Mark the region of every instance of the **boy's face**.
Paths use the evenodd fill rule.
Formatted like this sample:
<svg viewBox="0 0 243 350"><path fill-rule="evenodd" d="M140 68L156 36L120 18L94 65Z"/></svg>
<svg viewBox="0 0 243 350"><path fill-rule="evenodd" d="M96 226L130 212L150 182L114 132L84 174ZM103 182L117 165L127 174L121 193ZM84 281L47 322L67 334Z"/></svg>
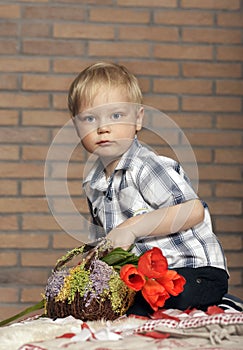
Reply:
<svg viewBox="0 0 243 350"><path fill-rule="evenodd" d="M104 88L104 91L99 91L93 100L91 105L86 106L74 119L74 123L83 145L88 152L94 153L103 159L111 160L112 161L118 159L121 155L127 151L131 144L137 131L141 130L143 115L143 108L138 106L137 104L130 103L127 94L120 88Z"/></svg>

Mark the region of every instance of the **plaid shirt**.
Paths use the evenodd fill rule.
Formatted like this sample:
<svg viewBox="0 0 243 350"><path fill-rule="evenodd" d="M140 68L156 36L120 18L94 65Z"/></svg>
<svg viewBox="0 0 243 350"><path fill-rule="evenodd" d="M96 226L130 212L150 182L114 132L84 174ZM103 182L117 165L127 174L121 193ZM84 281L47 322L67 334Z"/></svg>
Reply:
<svg viewBox="0 0 243 350"><path fill-rule="evenodd" d="M104 168L99 158L84 181L83 185L87 196L94 225L96 232L91 239L95 239L105 234L128 218L160 208L175 205L198 197L179 163L167 157L159 156L139 143L136 137L131 146L121 159L110 179L106 179ZM226 269L226 262L222 248L212 230L210 215L207 206L204 204L205 216L203 222L190 229L165 236L148 236L137 239L133 252L138 255L155 246L160 248L168 260L169 268L211 266Z"/></svg>

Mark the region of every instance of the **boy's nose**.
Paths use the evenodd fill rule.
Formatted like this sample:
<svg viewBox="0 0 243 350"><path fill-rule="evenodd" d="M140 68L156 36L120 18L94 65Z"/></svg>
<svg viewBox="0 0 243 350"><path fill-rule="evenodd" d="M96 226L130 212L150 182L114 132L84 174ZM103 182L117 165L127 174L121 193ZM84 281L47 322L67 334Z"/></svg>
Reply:
<svg viewBox="0 0 243 350"><path fill-rule="evenodd" d="M98 134L110 132L110 126L109 124L104 122L105 123L100 123L100 124L97 129L97 132Z"/></svg>

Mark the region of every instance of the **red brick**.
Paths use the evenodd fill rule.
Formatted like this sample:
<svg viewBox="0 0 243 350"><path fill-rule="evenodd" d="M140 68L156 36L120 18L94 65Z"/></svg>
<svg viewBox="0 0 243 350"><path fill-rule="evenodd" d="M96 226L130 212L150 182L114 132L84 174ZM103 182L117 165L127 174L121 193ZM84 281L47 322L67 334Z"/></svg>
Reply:
<svg viewBox="0 0 243 350"><path fill-rule="evenodd" d="M26 230L36 231L37 230L48 231L53 230L51 231L59 232L57 231L63 232L63 227L60 227L56 220L55 219L52 215L29 215L25 214L24 216L23 214L23 229ZM86 225L87 223L82 215L81 214L78 218L72 215L68 216L68 214L65 223L66 227L67 227L78 232L78 235L86 234L87 232ZM83 232L81 231L84 230Z"/></svg>
<svg viewBox="0 0 243 350"><path fill-rule="evenodd" d="M18 229L18 219L16 215L3 215L5 216L0 216L1 229L5 231L16 230ZM3 243L2 241L1 245L2 247L2 243Z"/></svg>
<svg viewBox="0 0 243 350"><path fill-rule="evenodd" d="M191 113L177 113L179 114L170 113L169 116L170 117L182 128L204 129L205 129L213 127L212 126L212 116L207 114L197 113L189 114Z"/></svg>
<svg viewBox="0 0 243 350"><path fill-rule="evenodd" d="M18 293L16 288L12 287L0 287L0 302L7 303L12 302L10 303L17 302L18 300Z"/></svg>
<svg viewBox="0 0 243 350"><path fill-rule="evenodd" d="M25 196L44 196L45 194L44 184L44 180L36 180L28 181L30 180L24 181L25 180L21 181L21 194Z"/></svg>
<svg viewBox="0 0 243 350"><path fill-rule="evenodd" d="M106 5L113 5L113 0L86 0L85 3L85 4L96 5L96 6L99 5L105 6ZM58 0L59 3L69 4L71 3L67 0ZM72 0L72 3L79 4L80 4L80 0Z"/></svg>
<svg viewBox="0 0 243 350"><path fill-rule="evenodd" d="M216 200L210 201L208 199L207 203L209 207L210 211L212 215L241 215L242 213L242 203L238 200L239 201L234 200L234 201L225 200L215 201Z"/></svg>
<svg viewBox="0 0 243 350"><path fill-rule="evenodd" d="M201 131L190 132L188 131L187 130L186 135L192 145L204 145L206 139L207 146L240 146L242 143L242 136L240 132L210 132L206 133Z"/></svg>
<svg viewBox="0 0 243 350"><path fill-rule="evenodd" d="M148 8L157 7L176 7L176 0L143 0L143 2L142 2L139 0L117 0L117 4L122 6L126 6L145 7L150 7Z"/></svg>
<svg viewBox="0 0 243 350"><path fill-rule="evenodd" d="M0 90L16 90L18 86L18 82L17 77L11 75L3 74L0 77Z"/></svg>
<svg viewBox="0 0 243 350"><path fill-rule="evenodd" d="M12 125L17 125L18 123L18 111L10 110L6 110L2 109L1 111L0 109L0 125L7 125L5 126Z"/></svg>
<svg viewBox="0 0 243 350"><path fill-rule="evenodd" d="M140 141L148 145L152 146L157 145L155 146L161 147L161 145L166 145L167 147L167 143L162 139L163 134L161 133L154 132L149 130L143 129L143 130L139 132L138 136ZM166 130L166 136L170 141L170 145L175 145L179 144L179 135L177 131L171 131Z"/></svg>
<svg viewBox="0 0 243 350"><path fill-rule="evenodd" d="M215 221L215 226L218 232L231 232L233 233L240 232L238 233L242 232L243 219L241 218L228 218L225 217L221 218L216 218Z"/></svg>
<svg viewBox="0 0 243 350"><path fill-rule="evenodd" d="M239 98L227 97L213 97L209 96L207 97L183 97L182 104L182 110L185 111L198 111L221 112L219 111L226 112L240 112L241 110L241 99Z"/></svg>
<svg viewBox="0 0 243 350"><path fill-rule="evenodd" d="M132 61L120 60L119 63L125 66L132 72L137 76L139 75L160 76L178 76L179 74L179 66L177 62L167 61L140 61Z"/></svg>
<svg viewBox="0 0 243 350"><path fill-rule="evenodd" d="M0 252L0 265L1 267L6 266L16 266L18 260L17 255L17 253L15 252L5 251L7 252Z"/></svg>
<svg viewBox="0 0 243 350"><path fill-rule="evenodd" d="M200 198L212 197L212 186L210 184L201 182L199 184L198 193Z"/></svg>
<svg viewBox="0 0 243 350"><path fill-rule="evenodd" d="M137 9L133 10L133 9L118 8L116 9L112 8L106 9L108 8L91 8L90 11L90 15L89 17L90 21L100 22L109 23L107 22L120 23L149 23L150 18L150 14L149 11L137 11Z"/></svg>
<svg viewBox="0 0 243 350"><path fill-rule="evenodd" d="M69 214L74 214L74 210L73 207L69 206L66 205L67 201L68 200L64 197L65 198L61 198L53 199L52 202L53 203L52 205L54 209L55 213L66 214L71 213ZM74 207L79 211L81 208L83 214L84 213L89 213L87 205L87 201L86 198L81 198L83 197L78 198L76 197L77 195L76 193L76 196L72 198L72 200Z"/></svg>
<svg viewBox="0 0 243 350"><path fill-rule="evenodd" d="M59 93L57 94L53 94L53 106L55 110L62 109L60 110L67 109L67 94L63 94Z"/></svg>
<svg viewBox="0 0 243 350"><path fill-rule="evenodd" d="M56 23L54 25L53 32L53 36L57 38L70 38L93 39L100 39L113 40L115 36L115 31L113 27L104 25L79 24L73 23L70 24Z"/></svg>
<svg viewBox="0 0 243 350"><path fill-rule="evenodd" d="M0 178L7 178L11 179L18 178L16 179L25 178L32 178L30 179L37 178L43 178L44 170L43 166L41 165L32 164L24 163L26 164L18 163L6 163L4 167L4 168L1 169Z"/></svg>
<svg viewBox="0 0 243 350"><path fill-rule="evenodd" d="M52 41L53 40L36 40L24 39L23 42L23 46L22 50L23 54L40 55L62 55L66 56L77 55L83 55L84 53L84 43L79 42L72 40L58 40L56 39Z"/></svg>
<svg viewBox="0 0 243 350"><path fill-rule="evenodd" d="M32 75L24 75L22 81L22 86L23 90L34 91L67 91L73 79L69 77L65 77L61 76L57 77L56 76Z"/></svg>
<svg viewBox="0 0 243 350"><path fill-rule="evenodd" d="M1 242L1 248L6 248L4 249L13 248L17 249L36 248L48 248L49 242L49 237L47 234L41 233L28 233L16 234L8 233L6 234L2 233L4 234L0 234Z"/></svg>
<svg viewBox="0 0 243 350"><path fill-rule="evenodd" d="M84 20L84 11L81 7L77 8L77 6L71 6L69 3L69 6L54 6L50 5L46 6L26 6L24 9L23 13L23 17L29 19L33 20L34 19L46 19L53 20L80 21Z"/></svg>
<svg viewBox="0 0 243 350"><path fill-rule="evenodd" d="M243 49L242 47L232 46L224 46L220 47L217 47L217 58L218 60L227 61L242 61L243 59Z"/></svg>
<svg viewBox="0 0 243 350"><path fill-rule="evenodd" d="M23 195L32 196L44 196L45 194L44 181L38 181L32 180L34 181L22 181L21 192ZM61 196L65 194L66 193L65 188L66 190L66 180L61 181L60 179L53 184L48 191L49 195L56 195ZM68 189L70 193L70 195L76 195L81 194L82 190L81 185L81 180L76 180L78 181L69 181L68 184ZM1 187L1 182L0 185ZM51 189L51 194L50 192Z"/></svg>
<svg viewBox="0 0 243 350"><path fill-rule="evenodd" d="M44 292L44 288L40 287L38 288L23 288L21 291L21 299L20 297L21 302L26 303L31 303L29 302L35 303L41 300L42 299L42 295Z"/></svg>
<svg viewBox="0 0 243 350"><path fill-rule="evenodd" d="M17 160L19 157L19 148L18 146L0 145L0 159L3 160Z"/></svg>
<svg viewBox="0 0 243 350"><path fill-rule="evenodd" d="M199 60L207 60L212 59L213 52L212 51L212 47L208 46L203 46L197 45L199 46L187 45L177 45L173 44L169 45L161 44L157 44L155 45L154 46L154 57L159 58L171 59L175 59L180 60L180 59Z"/></svg>
<svg viewBox="0 0 243 350"><path fill-rule="evenodd" d="M82 164L77 164L73 163L69 164L67 169L66 169L66 165L62 166L64 165L60 163L58 163L53 170L52 175L55 179L55 177L62 179L62 178L66 178L66 170L67 170L69 179L80 179L84 171L84 165Z"/></svg>
<svg viewBox="0 0 243 350"><path fill-rule="evenodd" d="M243 89L243 81L233 81L221 80L216 82L216 92L217 94L236 95L242 95Z"/></svg>
<svg viewBox="0 0 243 350"><path fill-rule="evenodd" d="M222 13L218 13L217 16L217 24L220 26L228 27L226 26L233 27L243 27L243 14L241 13L236 13L228 12L224 13L224 12Z"/></svg>
<svg viewBox="0 0 243 350"><path fill-rule="evenodd" d="M16 181L6 180L1 180L0 183L0 195L16 195L18 187L17 188L17 183Z"/></svg>
<svg viewBox="0 0 243 350"><path fill-rule="evenodd" d="M70 119L68 112L57 111L37 110L27 110L22 112L22 125L34 126L38 125L43 126L62 126L66 124Z"/></svg>
<svg viewBox="0 0 243 350"><path fill-rule="evenodd" d="M33 285L31 284L38 285L45 285L49 274L49 270L42 268L27 268L23 267L19 268L11 267L11 273L9 273L8 269L3 269L2 267L0 274L0 283L3 284L1 283L17 284L18 286L23 285Z"/></svg>
<svg viewBox="0 0 243 350"><path fill-rule="evenodd" d="M241 197L239 198L243 197L243 185L240 181L240 183L235 182L237 183L217 183L216 185L215 192L217 197L237 197L235 198Z"/></svg>
<svg viewBox="0 0 243 350"><path fill-rule="evenodd" d="M12 4L14 5L2 5L4 4L0 5L0 18L11 19L16 19L20 18L20 6L18 5Z"/></svg>
<svg viewBox="0 0 243 350"><path fill-rule="evenodd" d="M239 252L236 252L232 253L227 253L227 262L229 267L242 267L243 255L243 254Z"/></svg>
<svg viewBox="0 0 243 350"><path fill-rule="evenodd" d="M34 144L37 143L41 143L48 142L49 138L48 137L49 135L47 130L43 128L29 128L19 127L13 128L9 127L5 127L0 129L0 136L1 142L21 143L25 142Z"/></svg>
<svg viewBox="0 0 243 350"><path fill-rule="evenodd" d="M230 0L232 1L225 0L213 0L215 1L209 0L203 0L205 1L197 0L182 0L181 5L182 7L189 8L217 9L226 9L235 10L240 8L240 1L238 0Z"/></svg>
<svg viewBox="0 0 243 350"><path fill-rule="evenodd" d="M26 94L22 93L0 93L0 107L1 107L5 108L10 106L13 108L29 108L33 107L38 108L48 108L49 106L49 100L47 95L45 94L38 94L30 93Z"/></svg>
<svg viewBox="0 0 243 350"><path fill-rule="evenodd" d="M21 213L25 212L32 213L41 212L41 213L45 212L49 212L49 210L47 206L46 200L41 198L0 198L0 211L3 213Z"/></svg>
<svg viewBox="0 0 243 350"><path fill-rule="evenodd" d="M150 79L148 78L138 78L138 82L142 92L142 94L148 93L150 90L150 84L151 86Z"/></svg>
<svg viewBox="0 0 243 350"><path fill-rule="evenodd" d="M215 162L217 163L234 164L238 164L236 163L242 164L243 162L243 155L242 146L241 149L232 149L224 150L226 149L217 150L216 148L215 153Z"/></svg>
<svg viewBox="0 0 243 350"><path fill-rule="evenodd" d="M196 28L186 28L182 30L182 40L186 42L205 43L209 44L210 43L220 43L220 44L224 43L233 44L233 43L237 44L241 43L241 31L239 30L218 29L214 28L206 29L207 28L202 29Z"/></svg>
<svg viewBox="0 0 243 350"><path fill-rule="evenodd" d="M239 64L231 63L227 64L221 63L197 63L191 62L189 63L183 63L183 76L188 77L222 77L237 78L241 77L241 65Z"/></svg>
<svg viewBox="0 0 243 350"><path fill-rule="evenodd" d="M231 167L216 165L201 165L199 171L199 176L200 180L231 180L236 181L241 180L241 171L240 167L232 166Z"/></svg>
<svg viewBox="0 0 243 350"><path fill-rule="evenodd" d="M68 235L63 233L53 234L53 248L58 249L67 249L69 250L74 248L78 246L80 246L80 242Z"/></svg>
<svg viewBox="0 0 243 350"><path fill-rule="evenodd" d="M231 114L233 115L217 115L216 118L216 124L217 128L224 129L243 129L243 115L235 115Z"/></svg>
<svg viewBox="0 0 243 350"><path fill-rule="evenodd" d="M178 79L154 79L153 82L153 89L155 93L171 93L192 94L210 94L212 91L212 82L203 80L188 80L182 79L184 80Z"/></svg>
<svg viewBox="0 0 243 350"><path fill-rule="evenodd" d="M172 96L168 96L166 97L158 95L152 94L154 95L145 95L144 98L144 104L151 107L156 108L163 111L174 111L178 110L178 104L179 106L178 99L179 98Z"/></svg>
<svg viewBox="0 0 243 350"><path fill-rule="evenodd" d="M235 250L237 251L243 249L242 240L241 236L235 235L220 235L220 241L223 246L223 247L227 247L228 250Z"/></svg>
<svg viewBox="0 0 243 350"><path fill-rule="evenodd" d="M90 56L113 57L149 57L150 53L149 52L150 44L146 43L142 43L138 42L134 43L130 43L130 42L125 45L121 42L108 42L90 41L89 43L88 52Z"/></svg>
<svg viewBox="0 0 243 350"><path fill-rule="evenodd" d="M152 27L148 30L148 26L135 26L137 27L131 26L127 26L125 27L121 27L119 30L119 38L123 40L139 40L162 41L168 42L178 41L179 37L178 29L176 28L156 27Z"/></svg>
<svg viewBox="0 0 243 350"><path fill-rule="evenodd" d="M96 62L94 61L96 60L87 60L80 58L82 59L72 58L55 58L53 64L53 71L57 73L73 73L77 74L88 66ZM76 76L73 76L73 80L75 77Z"/></svg>
<svg viewBox="0 0 243 350"><path fill-rule="evenodd" d="M196 12L198 11L193 11L193 17L191 11L184 10L182 11L169 10L165 11L159 11L159 10L154 13L154 20L156 24L175 25L193 25L208 26L213 25L213 14L209 12L204 11Z"/></svg>
<svg viewBox="0 0 243 350"><path fill-rule="evenodd" d="M4 22L6 23L0 23L0 30L1 36L5 37L17 37L18 33L18 27L16 23L10 23ZM1 7L0 9L1 11Z"/></svg>
<svg viewBox="0 0 243 350"><path fill-rule="evenodd" d="M66 146L71 147L73 147L73 150L80 145L80 140L75 129L72 124L71 119L69 123L65 128L60 128L52 129L52 136L51 138L54 143L57 147L56 148L52 147L52 153L47 156L52 157L57 153L59 153L61 149L60 147L63 147L65 154L70 149L66 148L68 149L65 148ZM59 158L58 154L56 158ZM58 140L55 138L57 136Z"/></svg>
<svg viewBox="0 0 243 350"><path fill-rule="evenodd" d="M0 71L11 72L47 72L49 69L49 65L50 65L48 60L44 58L33 58L35 57L29 58L7 58L1 57L0 60Z"/></svg>
<svg viewBox="0 0 243 350"><path fill-rule="evenodd" d="M21 28L21 36L24 37L44 37L48 38L50 36L51 30L51 25L49 25L46 23L31 23L27 22L29 23L22 23Z"/></svg>
<svg viewBox="0 0 243 350"><path fill-rule="evenodd" d="M54 267L56 263L56 261L66 252L62 251L63 252L57 251L58 252L52 251L44 251L42 252L38 251L28 252L22 251L21 254L21 262L22 266L32 267L36 267L47 266Z"/></svg>
<svg viewBox="0 0 243 350"><path fill-rule="evenodd" d="M17 49L18 47L17 40L11 39L2 39L1 41L0 50L0 54L5 54L3 55L12 54L17 54L18 50Z"/></svg>

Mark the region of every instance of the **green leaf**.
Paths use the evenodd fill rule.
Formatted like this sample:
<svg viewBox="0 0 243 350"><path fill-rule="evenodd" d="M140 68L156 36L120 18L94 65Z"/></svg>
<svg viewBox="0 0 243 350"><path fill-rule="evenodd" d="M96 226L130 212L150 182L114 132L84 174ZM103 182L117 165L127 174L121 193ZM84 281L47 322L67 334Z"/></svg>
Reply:
<svg viewBox="0 0 243 350"><path fill-rule="evenodd" d="M123 249L118 247L113 250L102 258L101 260L105 262L109 265L111 266L118 265L122 266L129 263L136 265L138 265L137 264L139 257L138 257L133 253L127 251Z"/></svg>

